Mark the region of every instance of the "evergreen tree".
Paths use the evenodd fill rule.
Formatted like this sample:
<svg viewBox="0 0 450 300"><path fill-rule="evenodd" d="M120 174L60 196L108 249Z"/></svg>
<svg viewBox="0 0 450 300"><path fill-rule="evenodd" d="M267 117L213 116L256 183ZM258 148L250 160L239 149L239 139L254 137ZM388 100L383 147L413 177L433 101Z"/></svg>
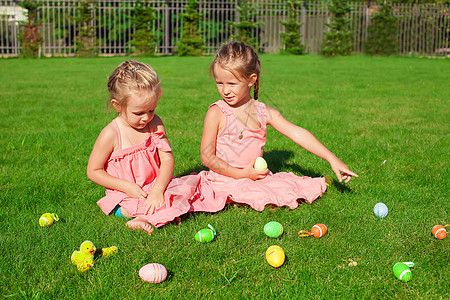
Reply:
<svg viewBox="0 0 450 300"><path fill-rule="evenodd" d="M242 0L239 5L235 6L239 16L239 22L228 22L236 30L236 34L230 37L234 40L244 42L244 43L253 47L257 51L259 51L260 39L259 35L260 33L260 27L265 23L261 22L255 22L255 18L257 14L255 7L256 6L250 5L249 0Z"/></svg>
<svg viewBox="0 0 450 300"><path fill-rule="evenodd" d="M330 28L328 31L324 31L324 42L321 50L322 54L326 56L349 55L352 53L352 33L350 27L350 23L349 14L351 10L350 6L346 0L331 0L328 6L328 8L331 13L330 22L325 25Z"/></svg>
<svg viewBox="0 0 450 300"><path fill-rule="evenodd" d="M367 30L368 36L365 45L365 53L372 55L391 55L397 52L396 40L397 26L397 17L393 15L393 10L391 4L385 1L380 1L376 12L370 18L370 23Z"/></svg>
<svg viewBox="0 0 450 300"><path fill-rule="evenodd" d="M37 14L39 7L43 4L39 1L23 1L18 4L23 8L27 10L26 16L27 14L28 21L21 24L23 25L21 29L20 38L22 48L20 54L23 57L38 57L39 53L40 46L42 42L42 38L39 29L39 23L37 20Z"/></svg>
<svg viewBox="0 0 450 300"><path fill-rule="evenodd" d="M132 40L129 42L134 48L135 55L142 56L151 56L155 54L156 50L156 39L152 29L153 29L152 23L156 19L155 12L156 10L150 6L148 1L144 1L138 0L132 12L133 13L132 20L135 27L135 31L132 35Z"/></svg>
<svg viewBox="0 0 450 300"><path fill-rule="evenodd" d="M200 30L198 29L202 15L199 11L199 4L197 0L189 0L184 12L181 14L183 21L183 33L182 37L178 43L177 53L181 56L198 56L203 55L204 48L202 36Z"/></svg>
<svg viewBox="0 0 450 300"><path fill-rule="evenodd" d="M94 0L82 0L77 11L77 16L75 19L80 25L78 32L75 38L75 40L77 47L77 55L83 57L91 57L97 54L97 50L95 31L95 26L91 25L94 23L95 19L93 12L94 12Z"/></svg>
<svg viewBox="0 0 450 300"><path fill-rule="evenodd" d="M299 11L301 4L296 0L288 0L287 3L289 10L288 21L279 21L285 28L285 32L280 32L280 35L283 41L284 47L281 51L283 53L287 53L299 55L303 54L306 47L302 43L302 36L299 32L302 25L302 23L297 22L297 16L300 15Z"/></svg>

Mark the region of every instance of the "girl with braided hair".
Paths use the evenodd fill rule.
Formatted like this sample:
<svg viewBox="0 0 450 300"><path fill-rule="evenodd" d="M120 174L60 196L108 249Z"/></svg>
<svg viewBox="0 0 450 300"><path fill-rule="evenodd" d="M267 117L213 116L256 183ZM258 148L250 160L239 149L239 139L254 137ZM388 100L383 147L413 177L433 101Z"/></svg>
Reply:
<svg viewBox="0 0 450 300"><path fill-rule="evenodd" d="M256 170L253 166L257 157L261 157L266 140L266 126L269 125L305 149L329 162L339 181L345 180L346 183L358 175L349 170L347 166L323 145L308 131L289 122L277 110L258 101L258 95L261 66L258 56L251 47L240 42L229 42L220 48L210 66L210 72L215 80L218 91L222 99L210 105L205 118L201 146L201 161L210 170L200 172L201 181L200 188L202 196L206 199L214 199L217 210L222 208L228 202L248 204L256 210L262 211L266 205L287 206L294 210L298 205L298 200L302 199L309 203L321 196L326 189L325 178L300 177L292 173L281 172L274 174L267 170ZM253 97L250 95L253 87Z"/></svg>
<svg viewBox="0 0 450 300"><path fill-rule="evenodd" d="M94 182L106 188L106 196L100 199L97 203L105 214L115 213L116 215L131 219L126 224L129 228L142 230L149 234L154 230L152 226L159 227L171 221L179 221L179 216L190 211L204 210L205 203L199 198L197 190L199 178L196 174L173 179L174 159L164 125L161 119L155 112L162 93L159 77L149 65L134 61L125 61L118 66L109 78L108 89L110 96L109 102L118 114L116 118L102 130L96 141L90 156L87 168L87 176Z"/></svg>

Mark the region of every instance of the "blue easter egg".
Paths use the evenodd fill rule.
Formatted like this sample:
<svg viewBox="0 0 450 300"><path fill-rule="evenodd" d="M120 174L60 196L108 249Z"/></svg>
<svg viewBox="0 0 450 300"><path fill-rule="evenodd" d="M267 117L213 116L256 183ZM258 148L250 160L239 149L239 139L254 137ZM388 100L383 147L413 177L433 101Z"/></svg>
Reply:
<svg viewBox="0 0 450 300"><path fill-rule="evenodd" d="M388 213L388 209L386 205L385 204L380 202L375 205L373 210L375 215L380 218L382 218L386 217Z"/></svg>

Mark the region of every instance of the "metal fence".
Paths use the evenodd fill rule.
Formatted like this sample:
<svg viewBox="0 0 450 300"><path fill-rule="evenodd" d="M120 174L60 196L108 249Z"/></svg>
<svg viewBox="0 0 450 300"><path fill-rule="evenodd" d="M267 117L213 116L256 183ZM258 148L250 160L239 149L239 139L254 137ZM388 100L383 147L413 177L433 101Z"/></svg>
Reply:
<svg viewBox="0 0 450 300"><path fill-rule="evenodd" d="M450 37L449 6L431 5L400 5L393 5L394 14L398 16L397 47L400 54L440 54L450 50ZM124 55L132 53L133 49L129 42L135 30L132 20L132 14L136 4L136 0L115 1L111 0L100 0L92 2L93 20L90 25L95 29L95 44L99 55ZM77 20L77 12L82 1L68 0L45 0L39 9L38 16L42 38L41 54L47 56L68 56L75 55L77 48L75 38L81 26ZM239 13L236 9L239 0L217 0L215 1L199 1L202 18L200 25L205 47L205 54L213 54L219 46L233 34L233 29L228 22L239 21ZM258 36L260 51L271 53L278 53L283 46L280 34L285 28L280 22L288 18L288 8L284 0L254 0L252 4L255 17L254 21L265 23L253 33ZM176 46L181 36L183 22L181 17L188 0L161 1L155 0L148 3L155 9L156 19L152 26L154 33L159 37L156 54L170 55L176 52ZM302 23L301 32L307 53L319 53L323 38L323 31L327 30L326 24L330 16L326 1L305 1L302 6L298 21ZM21 22L26 20L26 12L18 5L18 1L0 0L0 56L16 56L20 54L20 32ZM352 10L350 15L354 41L354 53L363 53L370 17L377 8L366 3L351 3Z"/></svg>

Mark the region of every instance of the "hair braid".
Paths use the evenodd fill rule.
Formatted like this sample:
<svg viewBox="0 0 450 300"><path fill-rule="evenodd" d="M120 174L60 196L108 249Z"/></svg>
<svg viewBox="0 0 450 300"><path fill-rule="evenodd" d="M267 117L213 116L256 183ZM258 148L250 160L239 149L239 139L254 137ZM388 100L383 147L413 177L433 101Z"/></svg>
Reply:
<svg viewBox="0 0 450 300"><path fill-rule="evenodd" d="M258 100L259 88L259 78L258 78L255 83L254 86L254 92L253 90L254 95L254 99L257 100Z"/></svg>

